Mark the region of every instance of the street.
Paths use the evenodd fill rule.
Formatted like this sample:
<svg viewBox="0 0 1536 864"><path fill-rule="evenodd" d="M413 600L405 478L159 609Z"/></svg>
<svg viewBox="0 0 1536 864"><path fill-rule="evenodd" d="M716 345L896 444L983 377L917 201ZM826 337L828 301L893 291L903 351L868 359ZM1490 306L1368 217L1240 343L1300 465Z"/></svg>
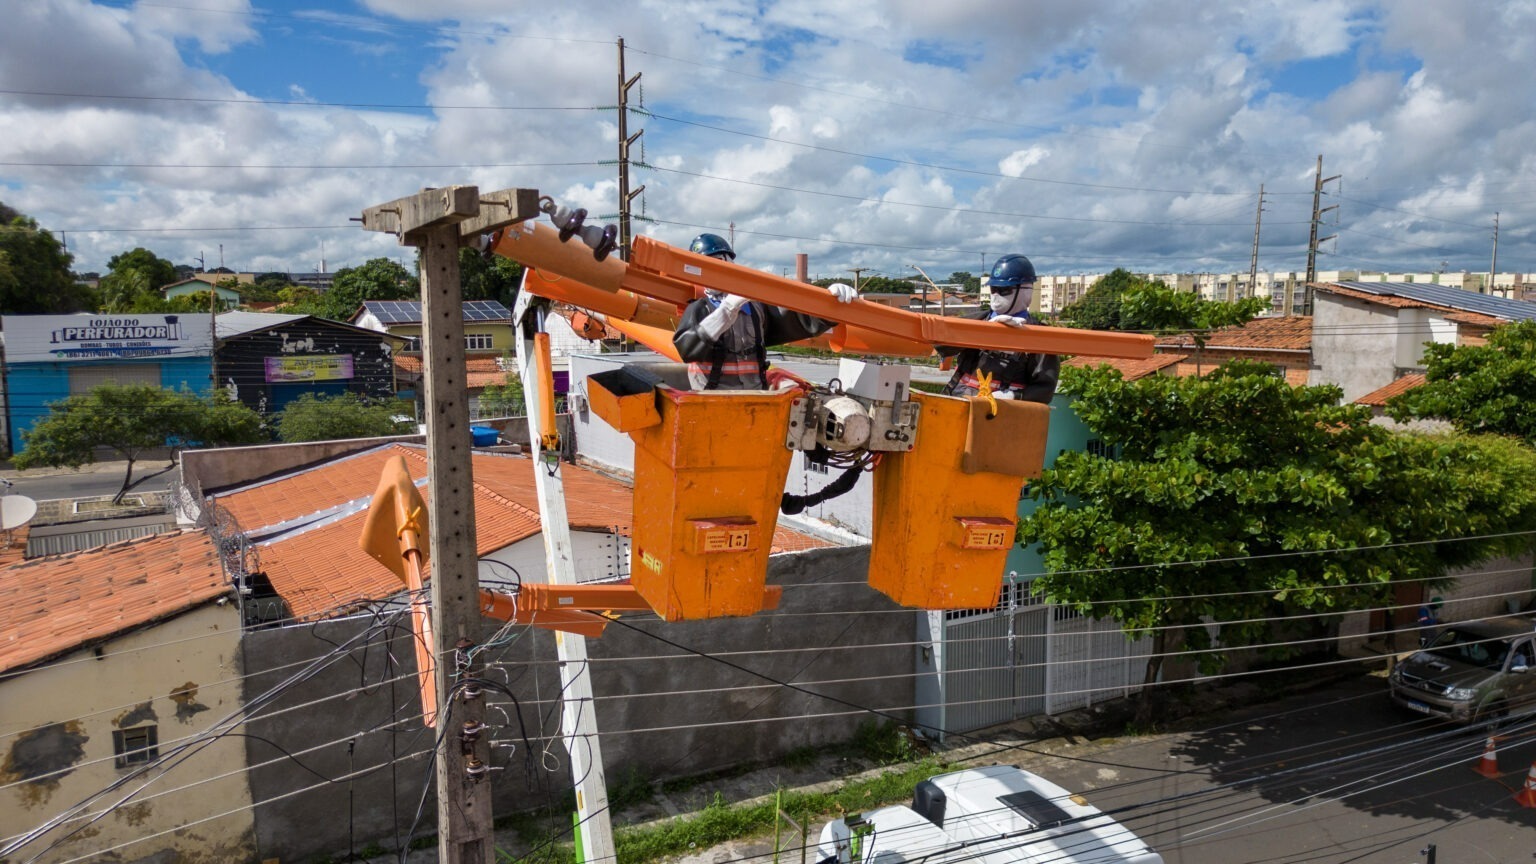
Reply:
<svg viewBox="0 0 1536 864"><path fill-rule="evenodd" d="M0 476L12 483L8 493L24 495L38 501L97 496L110 496L116 493L124 478L125 462L113 461L83 466L79 472L43 469L21 472L11 469L0 471ZM141 461L135 464L133 475L136 482L130 492L167 490L176 477L176 471L166 469L175 464L163 459Z"/></svg>
<svg viewBox="0 0 1536 864"><path fill-rule="evenodd" d="M1497 751L1498 778L1485 777L1476 771L1486 740L1484 733L1444 727L1399 714L1389 705L1383 676L1361 676L1268 704L1228 712L1198 730L1089 740L1073 737L1021 741L1007 725L952 738L951 770L994 764L1016 764L1078 794L1138 834L1170 864L1413 864L1427 861L1421 850L1434 843L1437 863L1446 862L1530 862L1536 849L1536 813L1513 800L1536 759L1536 724L1528 720L1509 728ZM773 860L771 840L760 837L713 846L679 858L674 864L710 864ZM1033 864L1085 864L1059 857L1029 861ZM810 825L810 861L823 820ZM966 861L963 850L946 862ZM796 853L778 860L799 861Z"/></svg>
<svg viewBox="0 0 1536 864"><path fill-rule="evenodd" d="M1388 703L1380 676L1350 680L1321 691L1245 711L1200 731L1124 739L1100 746L1067 749L1061 758L1032 758L1021 764L1084 796L1139 834L1171 864L1342 862L1410 862L1426 860L1419 851L1434 843L1439 861L1529 862L1536 851L1536 812L1513 800L1536 759L1532 721L1515 724L1497 750L1499 777L1486 777L1475 771L1487 740L1483 733L1451 729L1398 714Z"/></svg>

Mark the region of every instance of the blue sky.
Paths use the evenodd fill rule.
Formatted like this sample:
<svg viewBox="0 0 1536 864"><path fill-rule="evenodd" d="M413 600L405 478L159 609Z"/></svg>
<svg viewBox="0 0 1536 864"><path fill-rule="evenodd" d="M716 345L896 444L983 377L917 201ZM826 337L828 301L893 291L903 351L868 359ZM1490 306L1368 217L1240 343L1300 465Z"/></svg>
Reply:
<svg viewBox="0 0 1536 864"><path fill-rule="evenodd" d="M326 2L189 0L144 3L35 0L13 3L0 43L0 200L69 235L80 270L101 269L110 255L141 245L180 263L223 244L229 265L251 270L315 268L323 239L328 269L401 254L391 238L366 235L348 221L365 207L432 185L526 186L602 214L616 210L616 37L624 37L648 115L631 115L630 130L644 129L645 232L681 244L700 231L735 232L743 260L776 272L808 252L814 273L873 272L905 277L914 261L941 275L1011 251L1029 254L1042 272L1090 272L1120 266L1157 272L1247 270L1259 185L1266 191L1261 270L1303 270L1315 158L1323 153L1331 210L1321 267L1405 271L1488 269L1494 212L1500 212L1500 271L1536 271L1533 83L1515 70L1536 61L1536 3L1514 0L1465 7L1424 0L1230 3L1176 15L1173 5L1114 0L810 2L806 0L640 0L558 5L475 0Z"/></svg>

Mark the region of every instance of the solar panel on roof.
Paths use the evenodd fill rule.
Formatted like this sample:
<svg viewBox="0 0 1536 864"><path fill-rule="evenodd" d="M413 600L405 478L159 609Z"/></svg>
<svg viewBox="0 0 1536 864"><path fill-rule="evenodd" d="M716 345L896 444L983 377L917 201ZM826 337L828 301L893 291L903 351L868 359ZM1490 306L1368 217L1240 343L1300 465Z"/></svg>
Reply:
<svg viewBox="0 0 1536 864"><path fill-rule="evenodd" d="M1536 304L1427 283L1385 282L1338 282L1341 287L1373 294L1391 296L1483 314L1507 320L1536 320Z"/></svg>
<svg viewBox="0 0 1536 864"><path fill-rule="evenodd" d="M463 315L465 321L491 321L506 320L510 319L510 313L504 305L497 301L476 300L463 302Z"/></svg>

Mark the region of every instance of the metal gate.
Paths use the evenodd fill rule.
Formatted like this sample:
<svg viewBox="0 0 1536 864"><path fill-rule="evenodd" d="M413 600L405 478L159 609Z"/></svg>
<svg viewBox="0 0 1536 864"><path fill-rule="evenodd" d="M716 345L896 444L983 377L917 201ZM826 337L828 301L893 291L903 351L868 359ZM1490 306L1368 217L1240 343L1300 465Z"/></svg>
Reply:
<svg viewBox="0 0 1536 864"><path fill-rule="evenodd" d="M1085 618L1069 609L1047 605L1029 592L1028 583L1007 583L996 608L945 612L943 619L940 679L943 705L941 728L950 732L963 732L1043 713L1054 714L1124 695L1139 688L1151 639L1130 642L1112 621Z"/></svg>

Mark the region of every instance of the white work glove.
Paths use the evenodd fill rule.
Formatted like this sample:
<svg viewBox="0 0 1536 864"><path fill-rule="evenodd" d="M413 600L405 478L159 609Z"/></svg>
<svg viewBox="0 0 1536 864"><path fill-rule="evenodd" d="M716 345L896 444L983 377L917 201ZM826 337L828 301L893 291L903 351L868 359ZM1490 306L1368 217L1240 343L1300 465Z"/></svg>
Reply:
<svg viewBox="0 0 1536 864"><path fill-rule="evenodd" d="M852 286L838 282L827 287L828 292L836 298L839 303L849 303L858 298L858 292Z"/></svg>
<svg viewBox="0 0 1536 864"><path fill-rule="evenodd" d="M1030 323L1028 319L1023 317L1006 315L1000 315L990 319L994 322L1002 324L1009 327L1017 328L1026 326Z"/></svg>
<svg viewBox="0 0 1536 864"><path fill-rule="evenodd" d="M746 298L736 295L725 294L720 300L719 306L707 315L698 326L699 333L711 342L718 341L731 327L735 322L742 306L746 304Z"/></svg>

